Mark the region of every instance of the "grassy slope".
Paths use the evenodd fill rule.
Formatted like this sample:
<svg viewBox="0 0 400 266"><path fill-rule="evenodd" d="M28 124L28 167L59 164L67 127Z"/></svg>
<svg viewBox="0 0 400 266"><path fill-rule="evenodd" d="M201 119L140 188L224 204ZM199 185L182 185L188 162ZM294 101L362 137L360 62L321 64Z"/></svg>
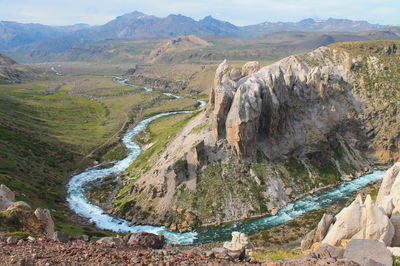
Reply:
<svg viewBox="0 0 400 266"><path fill-rule="evenodd" d="M170 111L183 108L194 109L196 104L195 100L188 98L174 100L157 92L145 93L142 89L113 83L109 77L87 76L64 77L27 83L0 86L0 183L4 183L17 193L17 200L24 200L35 206L41 206L55 210L51 213L56 219L58 228L68 232L76 234L91 230L68 225L70 213L65 207L65 190L64 186L73 171L87 166L89 162L84 156L94 150L92 158L99 159L105 158L116 159L124 156L125 151L119 142L120 136L126 128L135 118L140 119L159 112ZM105 141L107 145L101 146Z"/></svg>
<svg viewBox="0 0 400 266"><path fill-rule="evenodd" d="M400 104L400 69L399 65L400 55L400 41L365 41L361 42L338 43L330 46L332 48L345 50L352 56L353 60L352 67L356 77L356 85L353 91L356 95L365 100L368 104L364 111L366 114L364 118L368 126L368 130L373 129L373 140L375 148L375 156L378 162L397 162L400 158L400 151L398 147L400 144L400 136L399 132L400 124L400 114L398 111ZM398 47L395 54L393 47Z"/></svg>

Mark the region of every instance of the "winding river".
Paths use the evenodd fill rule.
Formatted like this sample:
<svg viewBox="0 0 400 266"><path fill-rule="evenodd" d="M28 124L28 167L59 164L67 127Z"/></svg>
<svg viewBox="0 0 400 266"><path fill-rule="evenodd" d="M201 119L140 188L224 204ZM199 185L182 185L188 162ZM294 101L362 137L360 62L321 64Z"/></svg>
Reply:
<svg viewBox="0 0 400 266"><path fill-rule="evenodd" d="M129 166L142 152L140 145L131 140L145 129L149 123L159 118L170 115L184 113L191 113L191 111L182 111L164 113L153 116L140 122L134 127L127 130L122 140L128 151L126 158L116 162L112 167L102 169L101 164L96 166L90 167L81 173L73 176L70 180L67 187L68 194L67 199L71 209L81 216L86 218L95 223L98 228L108 230L126 232L149 232L166 236L167 242L179 244L194 244L225 240L230 239L232 231L238 231L249 234L279 225L298 217L305 213L332 205L334 203L349 197L357 191L366 186L371 181L376 181L382 179L384 172L378 171L344 183L330 190L307 196L294 202L288 204L275 215L246 221L237 222L224 227L213 227L201 228L196 231L181 234L170 230L163 226L137 225L130 225L130 222L120 218L116 218L104 213L103 209L95 205L90 203L85 195L84 185L92 181L99 180L112 174L117 175L126 170ZM127 85L127 81L118 77L113 77L113 80L119 83ZM199 109L205 105L205 101L199 101ZM165 92L164 94L173 98L179 97ZM148 92L153 90L143 87L141 87Z"/></svg>

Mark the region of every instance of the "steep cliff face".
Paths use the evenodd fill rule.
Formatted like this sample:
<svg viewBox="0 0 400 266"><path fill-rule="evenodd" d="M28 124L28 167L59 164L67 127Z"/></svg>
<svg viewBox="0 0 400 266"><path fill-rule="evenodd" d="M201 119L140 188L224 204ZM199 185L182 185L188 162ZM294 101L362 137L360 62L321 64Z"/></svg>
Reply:
<svg viewBox="0 0 400 266"><path fill-rule="evenodd" d="M344 64L349 56L346 52L336 52L337 60L333 61L323 56L330 53L330 49L325 47L314 51L312 56L323 61L317 66L311 66L296 56L288 57L255 73L245 76L235 83L230 77L229 67L224 61L217 70L217 76L223 76L217 79L210 101L211 116L216 126L217 131L215 135L218 139L226 138L233 147L238 157L251 156L258 147L271 159L277 159L294 154L298 156L313 156L324 149L320 146L327 146L330 142L329 137L340 129L346 122L353 123L358 119L354 98L352 94L351 74Z"/></svg>
<svg viewBox="0 0 400 266"><path fill-rule="evenodd" d="M297 198L312 190L346 180L370 170L370 164L387 164L399 159L398 145L400 136L399 118L397 112L399 104L399 78L397 42L340 44L333 46L320 48L306 55L292 56L260 69L257 62L246 63L241 71L230 67L226 61L222 62L217 69L208 106L188 123L181 132L169 144L151 167L133 178L136 182L126 182L116 198L114 214L125 216L135 222L165 223L173 229L183 231L199 224L218 223L263 214L273 214L288 202Z"/></svg>

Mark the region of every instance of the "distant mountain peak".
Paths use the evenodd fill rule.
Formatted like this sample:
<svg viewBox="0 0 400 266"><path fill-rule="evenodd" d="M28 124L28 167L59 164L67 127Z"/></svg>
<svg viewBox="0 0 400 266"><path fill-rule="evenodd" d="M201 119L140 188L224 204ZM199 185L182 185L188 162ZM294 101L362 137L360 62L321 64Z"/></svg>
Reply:
<svg viewBox="0 0 400 266"><path fill-rule="evenodd" d="M202 19L203 21L212 20L217 20L215 18L210 15L206 16Z"/></svg>

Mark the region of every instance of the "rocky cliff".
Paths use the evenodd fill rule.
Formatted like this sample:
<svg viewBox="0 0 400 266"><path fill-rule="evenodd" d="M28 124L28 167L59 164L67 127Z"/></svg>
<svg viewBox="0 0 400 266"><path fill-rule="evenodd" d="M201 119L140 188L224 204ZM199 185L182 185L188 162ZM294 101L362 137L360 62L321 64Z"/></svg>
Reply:
<svg viewBox="0 0 400 266"><path fill-rule="evenodd" d="M273 214L288 202L302 196L307 192L353 178L369 170L371 164L385 165L399 159L398 145L400 138L399 116L397 112L400 74L397 63L400 57L397 51L398 42L362 42L341 44L320 48L308 54L289 57L260 69L258 62L248 62L241 70L230 67L226 61L222 62L217 69L208 106L196 115L166 147L148 168L128 173L114 203L114 214L124 216L134 222L165 224L172 228L184 231L200 224L217 223L263 214Z"/></svg>

